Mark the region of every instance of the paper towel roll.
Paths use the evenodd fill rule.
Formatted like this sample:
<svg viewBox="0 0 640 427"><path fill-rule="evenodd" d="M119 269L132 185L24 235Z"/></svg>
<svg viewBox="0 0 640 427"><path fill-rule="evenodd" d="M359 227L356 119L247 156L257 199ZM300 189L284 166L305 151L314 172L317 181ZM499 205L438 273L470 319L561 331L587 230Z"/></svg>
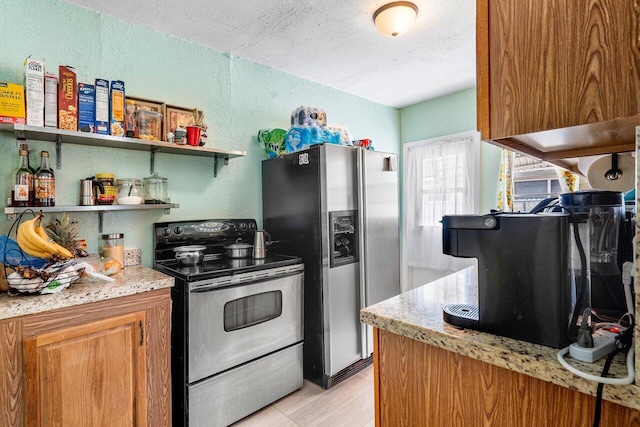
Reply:
<svg viewBox="0 0 640 427"><path fill-rule="evenodd" d="M634 188L635 184L635 159L630 155L619 154L617 159L618 167L623 173L617 180L610 180L605 175L612 167L612 157L608 156L598 159L592 163L587 172L587 177L590 185L593 189L626 192Z"/></svg>

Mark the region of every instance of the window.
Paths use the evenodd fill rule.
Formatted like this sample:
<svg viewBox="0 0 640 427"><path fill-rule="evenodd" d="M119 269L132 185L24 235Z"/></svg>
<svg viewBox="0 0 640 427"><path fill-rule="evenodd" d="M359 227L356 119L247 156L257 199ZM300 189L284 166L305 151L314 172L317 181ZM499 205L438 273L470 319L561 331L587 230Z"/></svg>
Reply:
<svg viewBox="0 0 640 427"><path fill-rule="evenodd" d="M532 158L516 153L514 161L513 184L514 184L513 197L513 208L514 212L528 212L544 199L552 197L557 197L562 193L568 191L563 189L560 183L558 175L554 166L540 160Z"/></svg>
<svg viewBox="0 0 640 427"><path fill-rule="evenodd" d="M411 270L416 269L425 269L451 272L472 265L472 261L442 254L442 216L449 214L466 214L477 213L479 198L479 165L480 133L473 131L411 143L404 144L403 149L403 265L403 290L412 288Z"/></svg>

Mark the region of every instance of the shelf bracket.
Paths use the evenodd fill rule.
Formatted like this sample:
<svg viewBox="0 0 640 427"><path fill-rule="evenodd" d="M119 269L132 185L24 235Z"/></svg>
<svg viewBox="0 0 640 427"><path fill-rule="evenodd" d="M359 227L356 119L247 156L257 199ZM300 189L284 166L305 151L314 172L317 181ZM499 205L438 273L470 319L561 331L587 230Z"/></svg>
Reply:
<svg viewBox="0 0 640 427"><path fill-rule="evenodd" d="M59 170L62 168L62 135L58 134L56 137L56 169Z"/></svg>
<svg viewBox="0 0 640 427"><path fill-rule="evenodd" d="M98 232L101 233L103 232L103 223L104 211L98 211Z"/></svg>
<svg viewBox="0 0 640 427"><path fill-rule="evenodd" d="M155 156L159 149L158 147L155 147L151 149L150 156L150 174L153 175L155 167Z"/></svg>
<svg viewBox="0 0 640 427"><path fill-rule="evenodd" d="M224 160L224 165L228 165L229 163L229 156L227 155L221 155L215 154L214 157L214 177L217 177L218 169L219 169L218 164L219 160Z"/></svg>

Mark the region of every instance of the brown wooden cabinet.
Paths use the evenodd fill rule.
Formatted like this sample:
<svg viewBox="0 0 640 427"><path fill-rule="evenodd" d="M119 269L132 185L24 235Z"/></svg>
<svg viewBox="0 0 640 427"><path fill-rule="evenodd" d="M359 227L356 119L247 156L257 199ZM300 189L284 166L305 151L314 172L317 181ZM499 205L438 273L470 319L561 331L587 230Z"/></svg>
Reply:
<svg viewBox="0 0 640 427"><path fill-rule="evenodd" d="M640 6L637 0L477 0L477 76L478 126L483 138L509 148L563 165L563 159L587 155L635 150L635 126L640 124Z"/></svg>
<svg viewBox="0 0 640 427"><path fill-rule="evenodd" d="M518 426L522 427L557 426L591 426L595 407L595 397L483 362L415 340L382 330L374 327L374 374L376 427L475 426ZM640 426L640 412L608 401L603 401L600 426L605 427Z"/></svg>
<svg viewBox="0 0 640 427"><path fill-rule="evenodd" d="M0 368L9 373L0 384L0 426L169 426L171 418L170 385L170 321L171 305L169 288L135 295L12 319L0 323Z"/></svg>

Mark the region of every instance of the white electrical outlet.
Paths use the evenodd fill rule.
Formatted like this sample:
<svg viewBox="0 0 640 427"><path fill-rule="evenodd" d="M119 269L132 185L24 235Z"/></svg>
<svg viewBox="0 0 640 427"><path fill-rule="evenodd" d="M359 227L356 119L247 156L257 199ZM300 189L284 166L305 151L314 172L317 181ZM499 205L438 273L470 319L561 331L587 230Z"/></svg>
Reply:
<svg viewBox="0 0 640 427"><path fill-rule="evenodd" d="M617 328L607 328L598 329L593 335L594 347L590 348L581 347L576 343L570 344L569 352L572 357L578 360L585 362L592 363L604 357L616 349L616 339L620 333L626 329L621 327Z"/></svg>

